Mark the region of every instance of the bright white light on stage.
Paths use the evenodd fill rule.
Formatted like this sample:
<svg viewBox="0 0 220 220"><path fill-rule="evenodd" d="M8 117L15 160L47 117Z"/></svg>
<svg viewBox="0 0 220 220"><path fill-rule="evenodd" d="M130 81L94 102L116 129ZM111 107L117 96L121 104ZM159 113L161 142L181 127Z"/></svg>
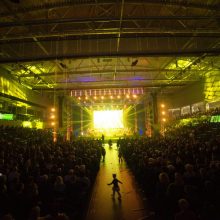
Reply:
<svg viewBox="0 0 220 220"><path fill-rule="evenodd" d="M101 128L105 129L110 128L122 128L124 127L123 122L123 110L110 110L106 111L95 111L93 112L93 116L94 128Z"/></svg>

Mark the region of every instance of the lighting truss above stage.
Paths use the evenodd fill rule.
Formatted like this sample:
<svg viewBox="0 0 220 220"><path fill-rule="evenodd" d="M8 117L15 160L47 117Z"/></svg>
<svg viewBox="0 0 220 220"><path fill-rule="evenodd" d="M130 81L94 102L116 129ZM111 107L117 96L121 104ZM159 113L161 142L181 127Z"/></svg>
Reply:
<svg viewBox="0 0 220 220"><path fill-rule="evenodd" d="M144 88L110 88L106 89L93 89L77 90L73 90L70 92L70 96L72 96L79 105L84 106L91 106L91 104L94 108L96 105L104 104L115 105L121 105L121 106L127 103L128 104L135 104L139 103L144 94Z"/></svg>
<svg viewBox="0 0 220 220"><path fill-rule="evenodd" d="M109 96L126 95L143 95L144 93L144 89L142 88L109 88L107 89L94 89L76 90L71 90L71 96L78 97L102 96Z"/></svg>

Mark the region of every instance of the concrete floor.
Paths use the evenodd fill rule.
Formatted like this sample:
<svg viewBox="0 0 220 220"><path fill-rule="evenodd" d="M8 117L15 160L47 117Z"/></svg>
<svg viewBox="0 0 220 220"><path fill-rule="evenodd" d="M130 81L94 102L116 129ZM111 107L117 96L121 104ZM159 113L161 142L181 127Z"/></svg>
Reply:
<svg viewBox="0 0 220 220"><path fill-rule="evenodd" d="M89 207L87 215L86 220L137 220L150 219L149 216L150 214L146 207L144 200L132 174L127 167L125 161L119 162L118 157L118 153L115 143L112 148L113 149L109 149L108 145L105 145L106 153L105 160L101 162L100 169L95 182ZM119 199L118 198L117 194L113 200L112 196L112 186L106 185L112 181L112 173L116 173L118 179L124 184L120 184L120 191L123 198Z"/></svg>

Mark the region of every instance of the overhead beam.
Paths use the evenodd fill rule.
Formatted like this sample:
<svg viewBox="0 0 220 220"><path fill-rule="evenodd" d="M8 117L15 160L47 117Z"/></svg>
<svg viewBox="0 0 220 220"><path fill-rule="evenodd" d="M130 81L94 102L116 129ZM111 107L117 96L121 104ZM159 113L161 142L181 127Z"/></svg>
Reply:
<svg viewBox="0 0 220 220"><path fill-rule="evenodd" d="M118 28L104 28L106 29L94 30L84 30L86 29L75 30L71 32L56 32L34 33L28 34L30 33L25 33L17 35L12 35L12 34L5 36L4 35L0 36L0 41L5 44L9 43L13 41L34 42L34 40L32 40L33 36L37 38L39 42L40 41L51 41L55 40L59 41L64 40L84 39L86 40L95 39L93 40L102 39L117 39L119 31ZM151 28L122 28L120 38L154 37L160 38L161 37L206 37L213 38L218 37L219 39L220 33L220 28L211 29L207 28L199 29L183 29L179 30L171 28L164 29L160 28L155 29Z"/></svg>
<svg viewBox="0 0 220 220"><path fill-rule="evenodd" d="M153 84L147 85L135 85L126 84L128 85L123 85L123 88L131 88L129 87L134 86L136 88L140 87L143 88L158 88L156 89L163 87L182 87L188 85L183 83L182 84L178 83L180 84L170 85L165 84L155 85L151 85ZM84 87L88 88L88 85L79 85L76 87L72 87L66 88L60 87L62 88L34 88L31 90L40 91L52 91L50 92L59 91L67 91L81 89L86 88ZM92 89L109 88L121 88L122 86L121 84L117 85L112 85L112 84L107 86L105 85L91 85L90 88Z"/></svg>
<svg viewBox="0 0 220 220"><path fill-rule="evenodd" d="M120 14L120 18L115 17L97 18L86 18L78 19L70 18L72 19L67 18L55 19L49 19L33 20L29 20L10 22L1 22L0 24L0 28L7 27L31 26L39 25L43 25L62 24L67 24L72 23L76 24L89 23L102 23L119 22L121 26L121 24L123 12L123 7ZM153 16L133 17L123 17L123 22L137 21L156 20L197 20L195 21L202 20L216 20L220 19L220 16L178 16L174 15L170 16L163 16L157 15L159 16ZM123 1L121 5L124 5Z"/></svg>
<svg viewBox="0 0 220 220"><path fill-rule="evenodd" d="M98 74L109 74L114 73L114 69L110 70L109 69L107 70L100 70L90 71L80 70L59 72L55 72L41 73L40 76L57 76L65 74L68 75L84 75L86 74L91 75L92 72L93 75ZM117 69L117 73L149 73L168 72L177 73L182 71L182 69ZM26 74L22 74L18 76L21 78L26 78L35 77L32 75ZM208 70L201 70L197 69L199 70L190 70L190 72L203 72ZM215 69L218 70L220 69Z"/></svg>
<svg viewBox="0 0 220 220"><path fill-rule="evenodd" d="M93 81L89 80L87 81L71 80L71 82L66 82L60 81L60 82L58 81L54 83L56 86L65 84L68 85L79 84L83 83L87 84L87 83L91 84L102 83L112 83L114 84L119 83L128 82L129 79L129 82L148 82L150 81L156 84L156 83L160 84L162 82L170 83L170 81L175 82L185 82L183 83L190 82L195 82L199 80L187 80L177 79L173 80L167 79L151 79L147 78L135 80L133 80L128 77L129 78L123 79L110 80L108 79L94 79ZM46 85L45 83L37 83L39 84L35 85L35 88L40 87Z"/></svg>
<svg viewBox="0 0 220 220"><path fill-rule="evenodd" d="M124 0L122 0L120 14L119 25L119 29L117 41L117 46L116 47L117 53L119 51L120 43L121 30L122 24L122 18L124 20L123 16L124 6Z"/></svg>
<svg viewBox="0 0 220 220"><path fill-rule="evenodd" d="M0 16L3 17L10 16L14 14L14 13L19 14L29 13L30 12L42 10L46 10L59 8L75 6L80 5L92 6L93 4L94 6L101 5L108 5L117 4L117 1L109 0L89 0L85 1L74 0L70 1L59 1L55 2L53 1L49 1L45 3L35 4L30 6L26 6L20 7L11 11L12 12L6 12L4 11L0 13ZM138 4L144 5L148 4L165 5L165 4L171 6L178 7L194 8L211 10L216 11L218 11L220 7L220 3L212 4L202 3L201 1L198 3L185 1L173 0L126 0L126 4L133 4L137 5Z"/></svg>
<svg viewBox="0 0 220 220"><path fill-rule="evenodd" d="M27 62L40 61L52 60L63 59L80 59L85 58L112 57L132 57L137 56L150 57L154 56L155 57L166 57L179 56L183 57L188 56L199 56L204 54L205 52L207 56L215 56L220 55L220 48L210 48L212 49L202 50L195 50L175 51L145 51L119 52L121 51L117 52L95 53L75 54L65 54L67 55L58 54L46 56L41 56L21 57L13 58L15 57L3 58L0 59L0 64L7 63Z"/></svg>

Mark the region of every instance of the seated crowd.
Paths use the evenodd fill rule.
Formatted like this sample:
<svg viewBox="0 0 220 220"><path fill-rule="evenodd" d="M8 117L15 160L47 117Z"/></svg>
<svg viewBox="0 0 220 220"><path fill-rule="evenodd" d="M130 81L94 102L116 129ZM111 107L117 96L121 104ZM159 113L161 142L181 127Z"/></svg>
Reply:
<svg viewBox="0 0 220 220"><path fill-rule="evenodd" d="M82 214L88 203L91 186L94 181L99 168L99 164L101 155L100 150L101 142L96 140L78 140L71 142L66 142L59 140L54 144L51 132L18 127L0 127L0 131L1 135L0 140L0 219L30 220L49 219L47 220L76 219L83 218Z"/></svg>
<svg viewBox="0 0 220 220"><path fill-rule="evenodd" d="M213 123L208 122L192 126L186 126L176 129L171 130L163 137L148 139L143 138L135 139L131 139L127 138L120 140L120 147L123 153L124 157L146 195L150 206L155 214L155 220L194 220L198 219L203 220L215 220L220 219L219 209L220 199L220 140L216 135L202 136L206 132L212 131L213 127L216 132L220 134L220 127L219 123Z"/></svg>

